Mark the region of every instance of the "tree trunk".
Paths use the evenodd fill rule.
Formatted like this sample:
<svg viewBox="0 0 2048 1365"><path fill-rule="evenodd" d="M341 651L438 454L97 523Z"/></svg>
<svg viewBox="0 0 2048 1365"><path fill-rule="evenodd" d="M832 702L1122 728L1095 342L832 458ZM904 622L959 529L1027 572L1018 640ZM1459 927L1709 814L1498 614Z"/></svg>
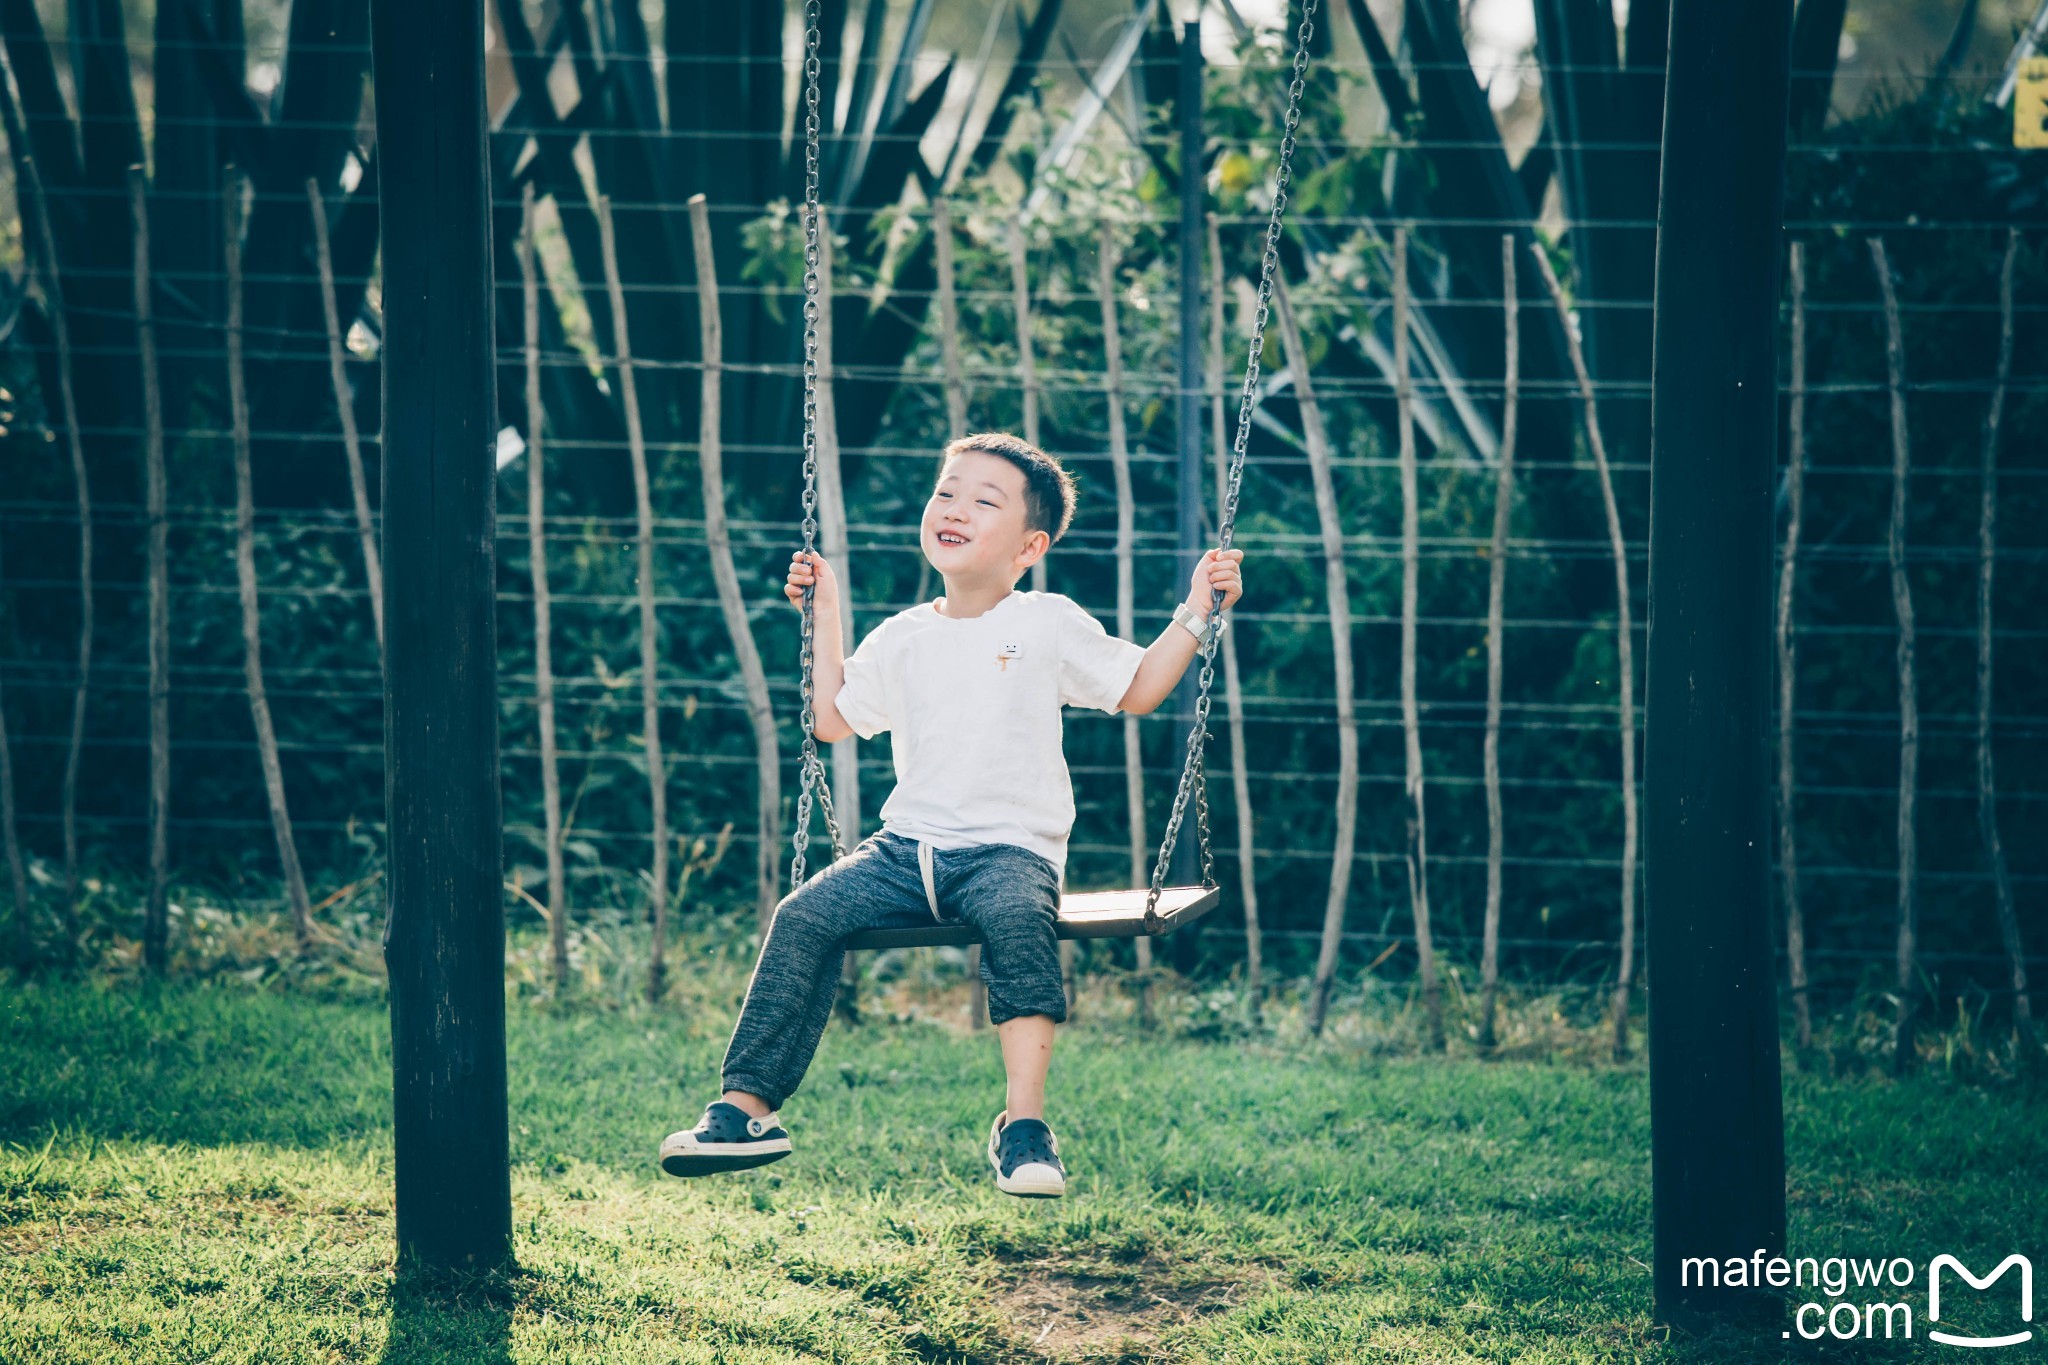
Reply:
<svg viewBox="0 0 2048 1365"><path fill-rule="evenodd" d="M635 492L643 744L649 789L652 850L650 900L652 931L647 993L650 1001L659 1001L664 993L666 972L664 956L668 903L668 835L664 757L660 729L659 633L655 603L656 590L651 484L609 197L599 196L597 210L613 324L614 350Z"/></svg>
<svg viewBox="0 0 2048 1365"><path fill-rule="evenodd" d="M272 822L285 879L292 920L301 951L311 947L314 937L310 904L288 808L279 752L268 702L261 657L259 584L254 554L254 511L249 408L243 361L243 317L241 176L231 170L224 178L224 222L228 312L226 344L237 497L236 554L247 691Z"/></svg>
<svg viewBox="0 0 2048 1365"><path fill-rule="evenodd" d="M1897 666L1900 707L1900 752L1897 833L1898 852L1896 981L1897 1015L1893 1057L1894 1075L1902 1075L1913 1065L1918 1006L1915 980L1917 965L1917 857L1916 812L1919 724L1917 700L1916 633L1912 596L1905 563L1910 449L1905 396L1904 350L1896 292L1882 238L1871 237L1868 246L1881 291L1886 332L1887 379L1893 455L1893 476L1888 542L1891 590L1898 629Z"/></svg>
<svg viewBox="0 0 2048 1365"><path fill-rule="evenodd" d="M326 208L316 179L308 177L306 184L318 267L331 383L346 456L351 492L380 658L380 668L384 663L385 640L381 565L377 547L376 527L369 501L366 472L358 430L352 389L347 376L345 332L339 317Z"/></svg>
<svg viewBox="0 0 2048 1365"><path fill-rule="evenodd" d="M522 234L518 253L522 279L524 375L527 435L527 507L529 567L534 604L535 695L543 790L545 854L552 978L558 995L567 988L569 973L567 942L568 911L563 850L563 824L552 659L551 608L547 549L544 438L545 412L542 394L540 356L540 302L535 236L534 191L530 183L522 191Z"/></svg>
<svg viewBox="0 0 2048 1365"><path fill-rule="evenodd" d="M1519 304L1514 233L1502 236L1505 363L1503 416L1496 477L1494 516L1489 556L1487 697L1483 759L1488 818L1488 854L1483 936L1481 1024L1478 1045L1483 1052L1497 1047L1498 956L1504 850L1504 817L1501 792L1499 750L1504 670L1504 611L1509 533L1512 514L1520 380Z"/></svg>
<svg viewBox="0 0 2048 1365"><path fill-rule="evenodd" d="M1311 1033L1319 1035L1325 1023L1341 946L1349 888L1355 856L1359 739L1355 714L1352 627L1340 512L1334 486L1330 445L1309 374L1307 356L1283 275L1275 270L1272 295L1286 358L1294 377L1318 514L1332 647L1339 763L1335 793L1335 840L1319 952L1309 994L1307 1024Z"/></svg>
<svg viewBox="0 0 2048 1365"><path fill-rule="evenodd" d="M1586 432L1600 481L1617 589L1617 672L1624 837L1621 879L1620 958L1610 1011L1615 1059L1625 1058L1629 1052L1628 1014L1633 981L1635 940L1635 892L1639 821L1636 775L1632 616L1626 548L1613 481L1600 426L1594 388L1561 286L1539 242L1531 246L1560 318L1583 405Z"/></svg>

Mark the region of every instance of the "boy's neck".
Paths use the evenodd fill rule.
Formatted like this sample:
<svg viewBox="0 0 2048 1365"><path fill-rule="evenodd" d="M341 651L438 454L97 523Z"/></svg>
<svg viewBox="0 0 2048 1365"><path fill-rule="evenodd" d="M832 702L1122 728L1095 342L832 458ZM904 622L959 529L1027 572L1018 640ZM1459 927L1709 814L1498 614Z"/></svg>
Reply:
<svg viewBox="0 0 2048 1365"><path fill-rule="evenodd" d="M942 601L941 614L953 619L969 619L983 614L997 605L1014 591L1014 585L995 583L976 584L947 578L945 582L946 591Z"/></svg>

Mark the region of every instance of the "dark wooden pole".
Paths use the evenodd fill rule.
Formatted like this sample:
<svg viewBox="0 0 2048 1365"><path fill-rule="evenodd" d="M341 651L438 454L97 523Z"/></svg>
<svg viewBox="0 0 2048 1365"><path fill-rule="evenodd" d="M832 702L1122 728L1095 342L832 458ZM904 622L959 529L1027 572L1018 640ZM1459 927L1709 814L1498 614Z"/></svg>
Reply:
<svg viewBox="0 0 2048 1365"><path fill-rule="evenodd" d="M401 1257L424 1267L478 1270L507 1265L511 1256L503 973L504 936L494 609L494 372L481 0L373 0L372 37L380 166L385 327L383 408L385 617L388 659L385 699L389 912L385 935L392 1007L397 1240Z"/></svg>
<svg viewBox="0 0 2048 1365"><path fill-rule="evenodd" d="M1203 70L1199 21L1182 23L1178 65L1177 108L1181 158L1179 240L1178 399L1176 409L1178 439L1177 562L1173 602L1181 599L1195 565L1205 548L1202 506L1206 483L1202 426L1203 334L1202 290L1204 233L1203 119L1202 114ZM1201 662L1198 654L1176 690L1173 758L1184 756L1195 718ZM1201 878L1194 830L1184 828L1177 838L1168 873L1171 885L1191 885ZM1183 933L1172 940L1174 966L1185 974L1194 968L1198 936Z"/></svg>
<svg viewBox="0 0 2048 1365"><path fill-rule="evenodd" d="M1666 1323L1781 1311L1741 1290L1680 1280L1687 1259L1784 1255L1786 1242L1783 1130L1770 904L1773 490L1777 425L1777 312L1792 0L1673 0L1655 291L1645 781L1655 1316Z"/></svg>

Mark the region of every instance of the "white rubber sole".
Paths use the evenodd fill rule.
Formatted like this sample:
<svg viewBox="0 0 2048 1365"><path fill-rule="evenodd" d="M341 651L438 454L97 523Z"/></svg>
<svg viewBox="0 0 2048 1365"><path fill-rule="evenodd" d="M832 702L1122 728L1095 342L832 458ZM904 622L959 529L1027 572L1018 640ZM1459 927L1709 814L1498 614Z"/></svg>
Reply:
<svg viewBox="0 0 2048 1365"><path fill-rule="evenodd" d="M746 1142L697 1144L691 1131L674 1133L661 1145L660 1162L664 1171L673 1176L688 1177L754 1168L780 1159L790 1154L792 1145L787 1137Z"/></svg>

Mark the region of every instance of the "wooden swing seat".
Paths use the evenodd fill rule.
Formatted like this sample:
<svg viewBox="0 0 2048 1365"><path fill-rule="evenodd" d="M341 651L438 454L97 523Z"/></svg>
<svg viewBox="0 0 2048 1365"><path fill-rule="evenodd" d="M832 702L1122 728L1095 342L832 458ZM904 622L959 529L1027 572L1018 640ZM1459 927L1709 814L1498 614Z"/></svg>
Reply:
<svg viewBox="0 0 2048 1365"><path fill-rule="evenodd" d="M1149 888L1068 894L1061 898L1056 934L1060 939L1127 938L1167 934L1202 917L1220 902L1220 888L1189 886L1162 888L1157 905L1157 928L1147 931L1145 909ZM928 926L868 930L851 936L844 946L853 950L935 946L966 946L982 941L979 931L966 923L934 923Z"/></svg>

